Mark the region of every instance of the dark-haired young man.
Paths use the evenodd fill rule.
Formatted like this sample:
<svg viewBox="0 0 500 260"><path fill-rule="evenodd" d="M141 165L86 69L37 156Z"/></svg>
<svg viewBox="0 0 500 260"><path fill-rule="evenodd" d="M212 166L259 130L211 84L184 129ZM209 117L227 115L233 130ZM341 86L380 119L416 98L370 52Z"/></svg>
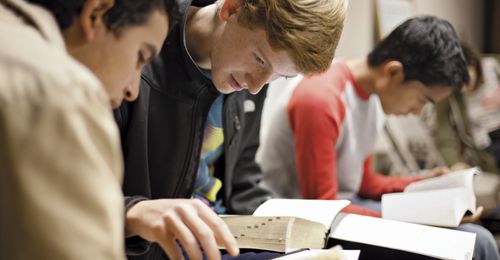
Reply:
<svg viewBox="0 0 500 260"><path fill-rule="evenodd" d="M334 62L326 73L297 80L290 88L290 98L277 106L275 114L271 116L273 123L263 138L262 152L259 157L264 173L262 185L275 192L278 197L313 199L349 199L352 203L344 212L380 217L380 198L385 193L402 191L407 185L422 178L388 177L374 172L372 168L372 154L378 133L384 125L384 114L406 115L411 113L418 114L427 102L435 103L445 98L469 81L467 65L455 31L447 21L431 16L420 16L406 21L389 34L366 58ZM458 229L476 233L475 259L498 259L498 250L492 235L485 229L475 224L462 224ZM478 215L463 222L474 220Z"/></svg>
<svg viewBox="0 0 500 260"><path fill-rule="evenodd" d="M176 6L174 0L61 0L57 1L37 0L1 0L0 8L0 118L0 259L125 259L123 244L123 205L120 184L123 169L118 134L110 109L121 104L122 99L133 100L137 95L140 69L158 53L168 32L169 18Z"/></svg>

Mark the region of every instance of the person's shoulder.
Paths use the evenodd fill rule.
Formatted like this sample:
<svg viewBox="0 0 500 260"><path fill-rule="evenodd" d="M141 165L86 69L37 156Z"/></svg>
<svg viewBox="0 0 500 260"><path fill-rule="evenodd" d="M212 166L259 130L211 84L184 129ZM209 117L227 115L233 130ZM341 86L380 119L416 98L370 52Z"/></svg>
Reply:
<svg viewBox="0 0 500 260"><path fill-rule="evenodd" d="M346 83L335 79L328 74L322 74L318 75L315 75L311 77L305 77L297 86L290 99L290 104L294 104L296 106L305 106L311 108L321 108L328 109L333 106L340 106L343 104L342 97Z"/></svg>
<svg viewBox="0 0 500 260"><path fill-rule="evenodd" d="M310 115L316 118L326 118L324 117L341 119L345 113L345 106L346 106L343 95L348 81L344 80L345 77L339 78L340 76L335 62L326 72L305 77L298 84L291 96L287 106L288 112L292 114L301 111L307 112L304 115Z"/></svg>
<svg viewBox="0 0 500 260"><path fill-rule="evenodd" d="M0 25L0 35L11 35L0 40L0 87L4 102L20 100L43 103L49 105L54 104L70 106L90 102L102 103L107 101L107 96L98 79L84 66L70 56L65 49L47 42L36 30L28 26L18 26L12 30Z"/></svg>

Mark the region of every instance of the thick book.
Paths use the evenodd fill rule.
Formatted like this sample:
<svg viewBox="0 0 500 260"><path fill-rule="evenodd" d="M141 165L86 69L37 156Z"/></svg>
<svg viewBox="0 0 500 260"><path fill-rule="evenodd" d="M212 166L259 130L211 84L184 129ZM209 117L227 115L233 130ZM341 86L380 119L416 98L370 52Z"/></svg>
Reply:
<svg viewBox="0 0 500 260"><path fill-rule="evenodd" d="M403 192L398 193L384 194L382 197L382 215L384 219L389 219L421 224L448 227L457 227L460 223L465 214L471 214L475 212L476 208L476 199L474 191L473 180L474 175L479 173L479 169L475 168L468 169L454 172L441 176L424 180L410 184Z"/></svg>
<svg viewBox="0 0 500 260"><path fill-rule="evenodd" d="M342 200L311 200L289 199L271 199L260 206L252 216L222 216L235 237L240 248L276 251L277 252L290 252L301 248L322 249L340 245L345 249L360 250L359 259L459 259L471 260L472 256L476 234L472 233L443 228L351 214L338 213L350 202Z"/></svg>
<svg viewBox="0 0 500 260"><path fill-rule="evenodd" d="M251 249L267 250L279 252L288 252L302 248L317 249L321 249L325 248L330 227L335 217L350 202L346 200L306 200L284 199L271 199L259 206L253 215L227 215L221 216L230 229L232 233L237 241L240 248Z"/></svg>
<svg viewBox="0 0 500 260"><path fill-rule="evenodd" d="M416 259L420 260L425 259L455 259L468 260L472 259L476 234L444 228L423 225L391 220L353 214L339 214L336 218L334 223L331 229L329 246L340 245L345 249L352 249L361 250L360 260L369 259L400 259L411 260Z"/></svg>

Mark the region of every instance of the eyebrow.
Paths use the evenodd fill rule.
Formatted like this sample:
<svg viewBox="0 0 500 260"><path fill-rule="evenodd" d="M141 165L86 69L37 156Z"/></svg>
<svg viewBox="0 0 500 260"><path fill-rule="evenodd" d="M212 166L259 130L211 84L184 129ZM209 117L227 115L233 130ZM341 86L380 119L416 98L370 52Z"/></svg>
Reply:
<svg viewBox="0 0 500 260"><path fill-rule="evenodd" d="M267 65L268 63L272 71L275 72L273 64L271 63L259 46L257 48L258 53L262 56L262 58L266 63ZM299 74L291 75L287 75L279 73L276 73L281 77L288 77L293 78L291 77L295 77Z"/></svg>
<svg viewBox="0 0 500 260"><path fill-rule="evenodd" d="M157 55L157 51L156 47L151 44L147 43L145 43L146 47L149 51L150 52L150 56L148 58L146 62L149 63L151 62L153 58Z"/></svg>

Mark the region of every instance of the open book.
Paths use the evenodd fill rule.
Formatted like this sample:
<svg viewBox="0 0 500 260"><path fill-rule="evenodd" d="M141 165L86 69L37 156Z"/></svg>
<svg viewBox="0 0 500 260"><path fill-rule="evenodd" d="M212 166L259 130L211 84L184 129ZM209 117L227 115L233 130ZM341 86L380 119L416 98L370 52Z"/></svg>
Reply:
<svg viewBox="0 0 500 260"><path fill-rule="evenodd" d="M228 226L236 239L240 248L257 249L267 250L281 252L289 252L300 248L321 249L325 247L327 240L330 227L336 215L346 206L351 202L344 200L306 200L284 199L270 199L258 207L253 215L233 215L221 216Z"/></svg>
<svg viewBox="0 0 500 260"><path fill-rule="evenodd" d="M378 218L353 214L338 214L331 229L329 246L340 244L344 249L350 249L361 250L360 259L400 259L411 260L416 259L420 260L425 259L455 259L468 260L472 259L476 234L472 233L449 229Z"/></svg>
<svg viewBox="0 0 500 260"><path fill-rule="evenodd" d="M261 205L255 212L253 216L222 216L235 237L240 248L259 249L281 252L290 252L299 248L322 249L340 244L344 249L361 250L360 259L420 259L471 259L476 235L472 233L397 221L351 214L339 214L340 210L349 204L349 201L341 200L329 200L271 199Z"/></svg>
<svg viewBox="0 0 500 260"><path fill-rule="evenodd" d="M454 172L438 177L428 179L410 184L402 193L383 194L382 199L382 214L383 218L408 222L438 226L451 227L457 227L467 212L474 213L476 209L476 199L473 187L473 176L480 172L476 167L468 169Z"/></svg>
<svg viewBox="0 0 500 260"><path fill-rule="evenodd" d="M343 250L341 246L336 246L329 249L319 249L303 250L296 251L281 257L275 258L273 259L277 260L359 260L360 250Z"/></svg>

